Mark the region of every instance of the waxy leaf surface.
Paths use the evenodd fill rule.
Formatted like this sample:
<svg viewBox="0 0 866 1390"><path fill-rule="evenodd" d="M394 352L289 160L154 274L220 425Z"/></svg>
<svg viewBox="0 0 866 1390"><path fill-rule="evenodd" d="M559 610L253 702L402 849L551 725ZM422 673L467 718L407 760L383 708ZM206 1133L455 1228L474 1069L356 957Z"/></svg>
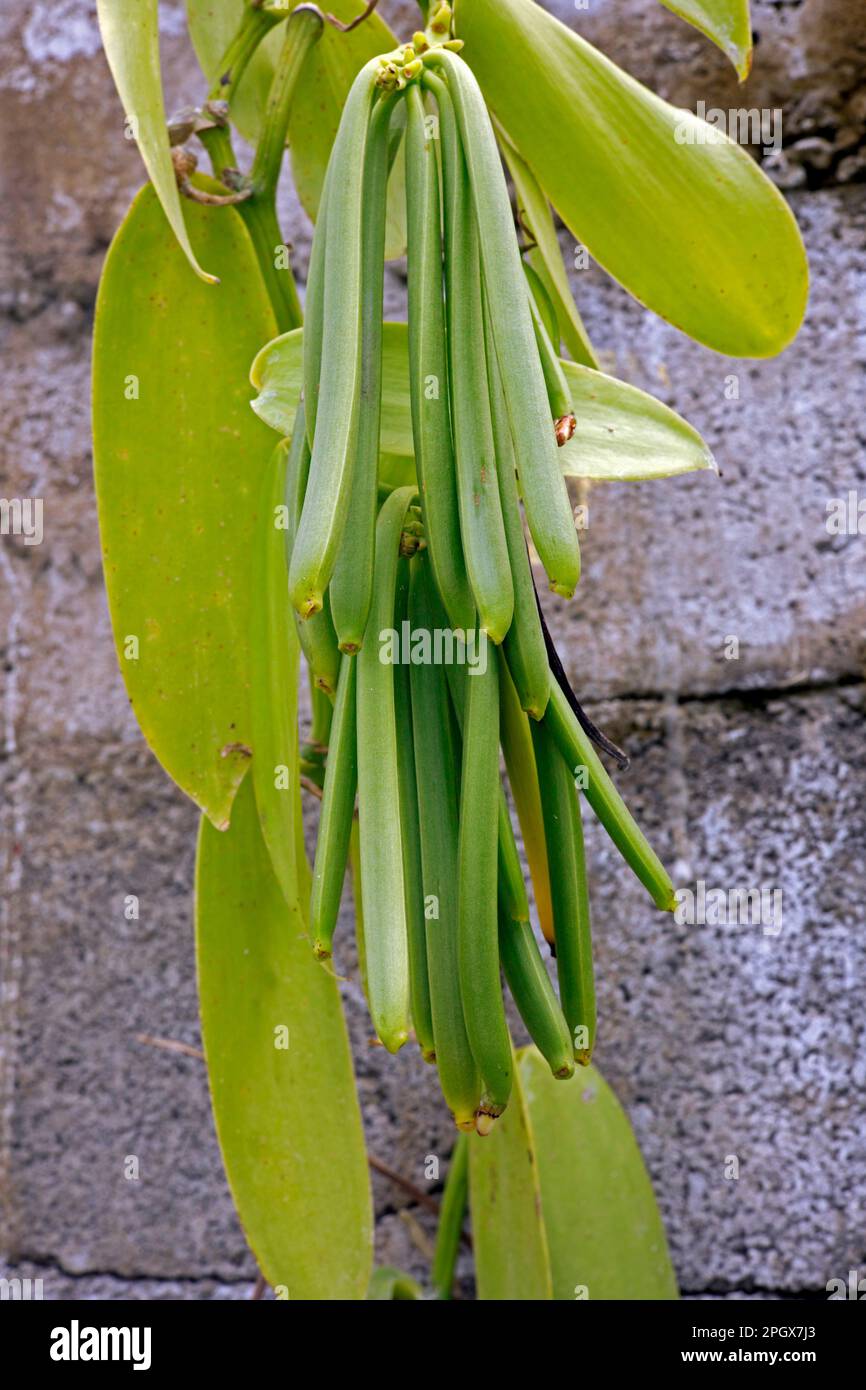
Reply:
<svg viewBox="0 0 866 1390"><path fill-rule="evenodd" d="M572 362L562 362L579 426L572 440L558 451L565 475L611 481L641 481L716 467L712 455L696 430L671 409L643 391L607 375ZM296 330L267 344L252 364L251 380L259 392L252 405L257 414L283 436L290 432L301 389L302 371L302 330ZM384 324L381 436L381 449L390 456L413 456L409 388L408 336L405 324Z"/></svg>
<svg viewBox="0 0 866 1390"><path fill-rule="evenodd" d="M186 205L186 223L194 249L222 276L219 286L207 287L191 275L151 185L139 192L108 253L97 300L93 366L95 475L105 578L118 658L130 698L143 733L167 772L218 826L228 825L234 794L249 765L253 744L250 696L251 557L262 483L275 440L251 411L247 374L250 357L274 332L274 320L245 227L233 209Z"/></svg>
<svg viewBox="0 0 866 1390"><path fill-rule="evenodd" d="M540 1180L541 1201L553 1275L553 1297L558 1300L670 1300L679 1296L654 1192L630 1124L617 1099L595 1067L578 1068L570 1080L556 1080L538 1051L531 1046L520 1053L519 1070L528 1117L528 1126Z"/></svg>
<svg viewBox="0 0 866 1390"><path fill-rule="evenodd" d="M469 1194L477 1293L481 1301L546 1301L552 1298L552 1279L547 1237L544 1226L537 1160L529 1126L519 1073L515 1070L513 1089L507 1109L487 1137L471 1136L469 1140Z"/></svg>
<svg viewBox="0 0 866 1390"><path fill-rule="evenodd" d="M752 59L752 37L749 0L659 0L665 7L703 33L727 56L737 72L741 83L749 76Z"/></svg>
<svg viewBox="0 0 866 1390"><path fill-rule="evenodd" d="M232 1194L245 1232L265 1279L290 1301L365 1299L372 1265L372 1219L368 1169L346 1031L335 979L314 960L300 909L288 905L274 875L259 825L252 782L248 778L239 791L230 830L222 834L202 819L196 877L196 941L203 1038L217 1132ZM298 796L296 764L291 794Z"/></svg>
<svg viewBox="0 0 866 1390"><path fill-rule="evenodd" d="M456 26L465 46L462 54L475 73L488 104L565 223L600 265L645 305L695 339L720 352L743 357L765 357L781 351L794 337L805 312L808 277L803 241L785 200L744 148L691 113L675 108L649 91L532 0L456 0Z"/></svg>

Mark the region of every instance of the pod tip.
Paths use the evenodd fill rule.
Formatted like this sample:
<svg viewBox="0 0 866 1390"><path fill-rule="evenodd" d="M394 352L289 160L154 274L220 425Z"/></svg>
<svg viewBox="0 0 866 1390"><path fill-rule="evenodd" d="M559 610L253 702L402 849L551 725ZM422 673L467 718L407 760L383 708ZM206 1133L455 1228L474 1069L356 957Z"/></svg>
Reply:
<svg viewBox="0 0 866 1390"><path fill-rule="evenodd" d="M336 692L335 686L325 677L315 676L314 681L315 686L319 689L331 699L334 699Z"/></svg>
<svg viewBox="0 0 866 1390"><path fill-rule="evenodd" d="M428 1047L427 1049L422 1048L422 1058L424 1062L433 1065L436 1063L436 1051L432 1048Z"/></svg>
<svg viewBox="0 0 866 1390"><path fill-rule="evenodd" d="M575 1053L575 1060L581 1067L589 1067L591 1060L591 1049L584 1049Z"/></svg>
<svg viewBox="0 0 866 1390"><path fill-rule="evenodd" d="M295 606L301 618L305 621L314 616L322 609L322 598L320 594L312 594L306 596L299 601L295 602Z"/></svg>
<svg viewBox="0 0 866 1390"><path fill-rule="evenodd" d="M551 578L549 583L549 587L552 592L567 599L572 598L574 594L576 585L569 585Z"/></svg>
<svg viewBox="0 0 866 1390"><path fill-rule="evenodd" d="M379 1035L380 1041L389 1053L394 1054L398 1052L408 1040L409 1034L407 1029L403 1028L392 1032L388 1032L385 1036Z"/></svg>
<svg viewBox="0 0 866 1390"><path fill-rule="evenodd" d="M343 653L349 655L355 655L361 650L361 641L348 640L339 642L339 650Z"/></svg>
<svg viewBox="0 0 866 1390"><path fill-rule="evenodd" d="M487 1137L492 1130L498 1116L479 1111L476 1115L475 1120L475 1127L477 1134L481 1137Z"/></svg>
<svg viewBox="0 0 866 1390"><path fill-rule="evenodd" d="M463 1133L473 1133L476 1129L476 1119L474 1113L470 1118L458 1120L455 1116L455 1123L458 1130Z"/></svg>
<svg viewBox="0 0 866 1390"><path fill-rule="evenodd" d="M313 952L316 959L320 961L325 961L330 959L332 955L331 947L316 939L313 944Z"/></svg>
<svg viewBox="0 0 866 1390"><path fill-rule="evenodd" d="M570 1079L574 1074L574 1062L570 1060L553 1073L554 1079Z"/></svg>

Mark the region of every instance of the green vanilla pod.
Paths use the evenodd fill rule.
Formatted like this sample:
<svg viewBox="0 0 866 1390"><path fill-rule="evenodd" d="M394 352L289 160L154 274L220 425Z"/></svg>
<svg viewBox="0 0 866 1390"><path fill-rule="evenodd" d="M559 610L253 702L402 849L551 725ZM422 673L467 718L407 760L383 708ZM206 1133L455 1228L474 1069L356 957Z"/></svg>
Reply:
<svg viewBox="0 0 866 1390"><path fill-rule="evenodd" d="M321 959L330 958L341 901L348 857L357 785L356 722L356 661L350 656L343 656L329 742L313 872L309 919L314 953Z"/></svg>
<svg viewBox="0 0 866 1390"><path fill-rule="evenodd" d="M513 589L497 479L497 468L488 396L482 309L482 289L478 234L470 187L453 108L445 85L432 80L439 110L443 173L446 291L451 405L461 534L469 578L482 632L497 644L503 640L513 617Z"/></svg>
<svg viewBox="0 0 866 1390"><path fill-rule="evenodd" d="M530 291L528 296L539 356L542 366L556 442L561 447L573 436L576 426L576 422L571 401L571 396L565 375L534 297Z"/></svg>
<svg viewBox="0 0 866 1390"><path fill-rule="evenodd" d="M500 665L500 740L532 882L536 909L542 933L548 943L554 942L551 890L537 769L532 742L529 718L523 709L508 667L507 659Z"/></svg>
<svg viewBox="0 0 866 1390"><path fill-rule="evenodd" d="M553 1075L559 1079L567 1079L574 1071L572 1035L551 983L532 928L529 924L511 922L500 912L499 939L502 965L510 991L529 1034L548 1064Z"/></svg>
<svg viewBox="0 0 866 1390"><path fill-rule="evenodd" d="M411 1013L415 1036L425 1061L435 1062L435 1051L428 966L420 825L413 734L410 667L402 662L394 667L394 686L404 883L408 940ZM395 627L399 630L404 619L408 618L409 561L401 557L398 566L395 612Z"/></svg>
<svg viewBox="0 0 866 1390"><path fill-rule="evenodd" d="M347 98L331 158L327 203L327 233L324 254L323 315L331 330L323 334L319 391L309 476L289 573L289 592L293 605L304 618L318 611L333 571L346 523L350 499L353 456L361 375L361 332L363 192L367 132L375 90L376 61L369 62L358 74Z"/></svg>
<svg viewBox="0 0 866 1390"><path fill-rule="evenodd" d="M561 339L555 307L547 288L541 277L528 261L524 259L523 264L524 274L537 310L543 323L549 339L555 351L559 351Z"/></svg>
<svg viewBox="0 0 866 1390"><path fill-rule="evenodd" d="M324 333L325 252L327 237L327 212L330 160L325 174L319 207L315 225L308 266L304 310L303 335L303 401L305 405L305 430L309 448L313 447L321 377L322 352Z"/></svg>
<svg viewBox="0 0 866 1390"><path fill-rule="evenodd" d="M412 486L394 490L381 509L377 523L373 602L370 615L371 634L358 656L357 715L358 784L361 862L364 897L364 928L370 1012L377 1035L388 1050L395 1053L408 1039L410 1006L409 969L400 806L394 678L394 665L381 659L380 636L393 629L396 581L403 521L416 490Z"/></svg>
<svg viewBox="0 0 866 1390"><path fill-rule="evenodd" d="M435 579L452 627L467 631L475 622L474 602L466 571L460 528L449 402L448 368L443 276L439 174L435 140L427 138L427 121L422 94L416 83L407 90L406 167L406 200L407 212L410 390L414 451L427 530L428 548Z"/></svg>
<svg viewBox="0 0 866 1390"><path fill-rule="evenodd" d="M498 838L498 872L499 894L507 915L513 920L529 922L530 918L528 898L504 790L500 783L498 798L497 828ZM466 665L451 662L446 666L447 680L459 732L462 739L466 700L467 686L480 677L477 673L469 674ZM477 651L489 660L493 657L490 644L482 646L479 638ZM438 615L440 622L443 617L440 606Z"/></svg>
<svg viewBox="0 0 866 1390"><path fill-rule="evenodd" d="M511 430L489 324L489 312L485 306L485 333L487 341L487 362L492 424L497 458L497 474L514 591L514 617L504 642L505 659L519 694L522 707L537 720L543 715L549 696L549 665L521 514Z"/></svg>
<svg viewBox="0 0 866 1390"><path fill-rule="evenodd" d="M295 614L298 637L315 686L333 700L335 696L340 667L340 655L329 603L326 595L322 608L305 621ZM297 412L287 460L285 499L287 524L285 537L287 562L289 567L306 489L310 463L310 452L305 429L305 408L302 400ZM284 447L286 441L282 441L278 448Z"/></svg>
<svg viewBox="0 0 866 1390"><path fill-rule="evenodd" d="M352 470L350 513L330 585L331 611L341 651L357 652L362 644L372 597L377 500L382 376L382 313L388 166L388 130L396 96L379 98L370 120L365 157L362 236L361 347L360 393Z"/></svg>
<svg viewBox="0 0 866 1390"><path fill-rule="evenodd" d="M463 723L458 865L458 950L460 989L468 1038L483 1081L476 1127L479 1134L486 1134L508 1103L512 1084L512 1047L505 1014L500 975L497 902L498 810L501 787L499 776L499 721L498 660L495 649L489 646L487 669L468 681Z"/></svg>
<svg viewBox="0 0 866 1390"><path fill-rule="evenodd" d="M529 528L552 589L569 598L574 592L580 573L579 547L565 481L558 460L543 372L538 353L520 254L514 230L511 207L495 136L481 91L469 67L457 54L435 48L423 58L445 75L454 104L473 196L485 282L488 288L493 336L508 409Z"/></svg>
<svg viewBox="0 0 866 1390"><path fill-rule="evenodd" d="M468 1183L469 1140L461 1133L457 1138L451 1157L440 1206L435 1248L430 1277L433 1290L439 1300L451 1300L457 1259L468 1200Z"/></svg>
<svg viewBox="0 0 866 1390"><path fill-rule="evenodd" d="M554 891L553 898L554 928L560 997L576 1059L583 1065L589 1064L595 1039L596 1013L588 896L582 833L577 795L570 771L546 725L544 721L533 726L532 734L539 774L548 858Z"/></svg>
<svg viewBox="0 0 866 1390"><path fill-rule="evenodd" d="M458 845L459 763L447 683L442 666L428 663L411 665L410 676L426 926L429 981L436 1059L442 1092L460 1131L474 1131L480 1096L480 1080L467 1035L460 992L458 964L458 902L457 889ZM409 620L414 631L431 631L438 621L434 578L427 557L419 553L410 562Z"/></svg>
<svg viewBox="0 0 866 1390"><path fill-rule="evenodd" d="M676 906L675 890L669 876L631 815L557 682L551 678L551 697L543 720L590 805L625 860L649 892L657 906L662 910L674 911Z"/></svg>

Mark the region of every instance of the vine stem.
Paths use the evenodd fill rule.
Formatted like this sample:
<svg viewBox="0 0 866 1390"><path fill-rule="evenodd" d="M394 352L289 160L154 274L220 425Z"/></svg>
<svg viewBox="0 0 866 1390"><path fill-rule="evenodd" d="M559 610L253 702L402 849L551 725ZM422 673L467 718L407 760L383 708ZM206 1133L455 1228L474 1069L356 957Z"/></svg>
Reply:
<svg viewBox="0 0 866 1390"><path fill-rule="evenodd" d="M272 28L287 16L266 11L256 4L246 4L240 25L224 54L218 68L217 74L208 94L208 99L230 101L243 73L261 41Z"/></svg>

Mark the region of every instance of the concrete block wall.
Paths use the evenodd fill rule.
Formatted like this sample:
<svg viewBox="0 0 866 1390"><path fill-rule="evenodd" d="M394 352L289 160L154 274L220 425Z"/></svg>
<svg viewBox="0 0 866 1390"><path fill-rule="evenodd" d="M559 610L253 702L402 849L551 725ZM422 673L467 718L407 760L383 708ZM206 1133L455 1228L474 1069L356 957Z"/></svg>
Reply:
<svg viewBox="0 0 866 1390"><path fill-rule="evenodd" d="M782 927L679 926L651 910L602 835L589 835L600 1001L599 1063L628 1108L657 1189L682 1287L692 1297L774 1298L823 1293L828 1280L866 1265L866 1161L862 1139L866 1036L863 1020L866 779L863 670L866 602L864 536L827 533L827 502L866 487L862 408L866 346L866 190L863 163L866 50L854 6L839 0L755 4L756 70L742 93L715 49L651 0L594 0L580 12L563 0L550 7L661 94L682 105L782 107L785 156L767 166L788 192L810 249L813 293L799 341L777 361L735 363L695 346L644 311L594 267L574 274L575 291L607 366L681 410L706 436L723 473L647 485L600 485L576 494L589 507L580 598L570 607L549 604L551 622L576 686L598 720L633 756L622 786L681 883L781 890ZM228 1197L213 1133L198 1034L190 916L195 811L165 778L139 738L113 658L100 572L88 439L88 342L97 277L107 244L141 175L99 48L93 4L10 0L0 17L0 152L10 191L0 204L0 330L3 340L0 494L45 498L45 540L39 547L0 537L2 855L5 876L0 965L0 1272L42 1278L46 1298L248 1298L256 1273ZM448 1156L451 1128L423 1065L407 1052L392 1060L373 1048L350 949L341 960L370 1152L423 1191L426 1155ZM380 1258L424 1274L432 1227L429 1212L387 1178L374 1174ZM176 103L196 97L180 4L161 5L167 80ZM303 273L310 230L287 189L282 216ZM389 312L403 313L405 283L399 265L388 272ZM403 34L416 27L411 4L383 6ZM141 920L124 921L124 896L140 896ZM139 1156L141 1181L124 1180L125 1155ZM189 1050L164 1050L141 1038L171 1039ZM739 1159L739 1179L724 1177L730 1155Z"/></svg>

